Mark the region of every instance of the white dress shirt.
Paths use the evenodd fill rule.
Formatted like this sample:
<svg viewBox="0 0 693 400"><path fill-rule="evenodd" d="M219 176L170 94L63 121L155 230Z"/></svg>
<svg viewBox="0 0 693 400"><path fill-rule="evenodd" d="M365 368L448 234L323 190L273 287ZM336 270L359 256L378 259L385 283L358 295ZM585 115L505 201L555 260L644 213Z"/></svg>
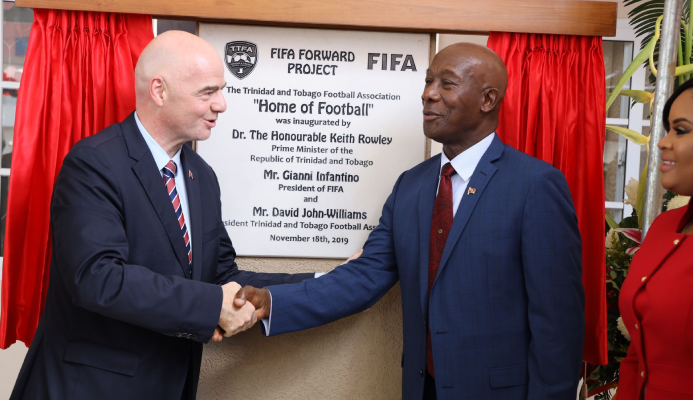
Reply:
<svg viewBox="0 0 693 400"><path fill-rule="evenodd" d="M456 173L451 176L452 187L453 191L453 217L454 217L467 187L470 179L480 160L485 153L495 137L495 133L492 133L457 156L451 162L447 157L444 152L441 152L441 162L440 166L441 172L444 165L450 162ZM440 184L440 171L438 184Z"/></svg>
<svg viewBox="0 0 693 400"><path fill-rule="evenodd" d="M447 157L443 151L441 154L441 159L440 170L449 161L456 172L451 178L453 189L453 217L455 215L472 175L476 168L480 160L490 146L495 136L495 131L457 156L451 162ZM269 337L271 324L272 308L270 305L270 310L269 317L262 320L265 330L265 334ZM316 278L325 274L316 274ZM440 171L439 176L438 186L440 182ZM271 299L271 291L270 293L270 301Z"/></svg>
<svg viewBox="0 0 693 400"><path fill-rule="evenodd" d="M149 149L152 154L162 179L162 191L165 186L163 178L163 169L171 159L176 164L175 184L181 204L189 237L191 250L192 250L192 238L191 225L190 221L186 186L185 178L185 174L181 172L183 167L180 158L182 148L175 154L173 158L170 158L166 152L151 136L144 127L138 117L137 112L135 112L135 121Z"/></svg>

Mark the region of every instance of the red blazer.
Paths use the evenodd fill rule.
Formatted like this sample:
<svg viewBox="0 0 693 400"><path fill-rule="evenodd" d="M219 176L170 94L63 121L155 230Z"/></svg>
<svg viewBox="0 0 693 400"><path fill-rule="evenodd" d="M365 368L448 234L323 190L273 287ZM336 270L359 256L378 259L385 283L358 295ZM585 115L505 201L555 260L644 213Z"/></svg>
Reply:
<svg viewBox="0 0 693 400"><path fill-rule="evenodd" d="M632 338L627 357L621 361L618 400L640 400L646 386L645 400L693 400L693 238L679 232L693 215L693 205L666 212L655 219L640 249L633 258L628 275L621 290L619 304L622 318Z"/></svg>

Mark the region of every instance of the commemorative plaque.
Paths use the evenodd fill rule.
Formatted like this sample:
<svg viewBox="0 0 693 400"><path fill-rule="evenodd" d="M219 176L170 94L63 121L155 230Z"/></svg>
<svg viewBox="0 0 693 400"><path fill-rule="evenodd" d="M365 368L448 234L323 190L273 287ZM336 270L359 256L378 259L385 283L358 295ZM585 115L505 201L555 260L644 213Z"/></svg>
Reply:
<svg viewBox="0 0 693 400"><path fill-rule="evenodd" d="M338 258L344 258L359 250L378 223L382 208L398 176L424 159L421 96L429 60L429 35L422 34L324 30L212 24L201 23L198 34L216 49L226 66L226 85L223 92L229 108L220 116L209 140L198 142L198 151L217 173L221 189L223 222L239 255Z"/></svg>

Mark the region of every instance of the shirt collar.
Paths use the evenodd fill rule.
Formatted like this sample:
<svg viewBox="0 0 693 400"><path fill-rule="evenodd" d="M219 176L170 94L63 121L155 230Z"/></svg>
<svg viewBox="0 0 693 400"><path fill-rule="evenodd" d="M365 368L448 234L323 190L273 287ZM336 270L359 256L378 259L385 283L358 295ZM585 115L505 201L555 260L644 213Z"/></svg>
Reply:
<svg viewBox="0 0 693 400"><path fill-rule="evenodd" d="M176 176L178 176L178 171L182 168L180 158L182 147L176 153L173 158L170 158L166 152L151 136L142 124L135 111L135 120L138 127L150 151L159 170L160 171L168 164L169 160L173 160L177 166L176 171Z"/></svg>
<svg viewBox="0 0 693 400"><path fill-rule="evenodd" d="M495 131L474 145L458 155L454 159L450 161L442 150L441 154L441 170L446 163L450 162L455 171L464 181L468 181L476 168L480 160L491 144L495 136Z"/></svg>

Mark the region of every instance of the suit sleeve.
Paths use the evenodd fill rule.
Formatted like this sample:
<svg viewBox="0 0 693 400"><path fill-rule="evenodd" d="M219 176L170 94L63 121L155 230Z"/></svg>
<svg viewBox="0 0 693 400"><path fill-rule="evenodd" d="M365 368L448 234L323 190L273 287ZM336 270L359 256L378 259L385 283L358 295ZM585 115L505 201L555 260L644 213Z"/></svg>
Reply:
<svg viewBox="0 0 693 400"><path fill-rule="evenodd" d="M383 208L379 224L368 237L360 257L336 268L327 274L316 279L307 280L297 284L274 286L269 287L272 298L272 309L271 336L323 325L364 310L377 302L399 279L393 241L393 211L395 206L397 189L402 178L400 175L392 193L387 200Z"/></svg>
<svg viewBox="0 0 693 400"><path fill-rule="evenodd" d="M56 183L51 204L51 220L53 235L53 257L60 276L74 304L85 309L105 316L172 336L183 333L188 337L203 343L209 340L218 322L222 301L222 291L219 286L174 276L164 276L140 265L129 264L129 246L124 224L121 191L109 167L95 149L87 147L76 147L66 157Z"/></svg>
<svg viewBox="0 0 693 400"><path fill-rule="evenodd" d="M528 399L536 400L569 399L575 397L581 362L585 328L584 315L584 295L582 283L581 239L574 208L568 186L561 172L553 168L547 168L534 179L526 201L522 223L522 253L523 269L528 300L528 318L531 334L528 362L529 379Z"/></svg>
<svg viewBox="0 0 693 400"><path fill-rule="evenodd" d="M271 285L275 285L300 282L314 277L315 273L299 273L295 274L281 273L263 273L240 270L235 261L236 253L229 236L223 224L220 224L220 249L218 266L217 271L217 284L222 284L234 281L243 286L250 285L258 288L262 288Z"/></svg>
<svg viewBox="0 0 693 400"><path fill-rule="evenodd" d="M218 226L220 241L219 255L215 282L220 285L234 281L242 286L249 285L259 288L261 288L271 285L277 285L291 283L297 283L314 277L315 273L299 273L295 274L281 273L262 273L240 270L236 262L236 253L231 240L225 227L221 219ZM216 196L220 199L220 193L218 179L214 171L210 168L211 173L214 175Z"/></svg>

